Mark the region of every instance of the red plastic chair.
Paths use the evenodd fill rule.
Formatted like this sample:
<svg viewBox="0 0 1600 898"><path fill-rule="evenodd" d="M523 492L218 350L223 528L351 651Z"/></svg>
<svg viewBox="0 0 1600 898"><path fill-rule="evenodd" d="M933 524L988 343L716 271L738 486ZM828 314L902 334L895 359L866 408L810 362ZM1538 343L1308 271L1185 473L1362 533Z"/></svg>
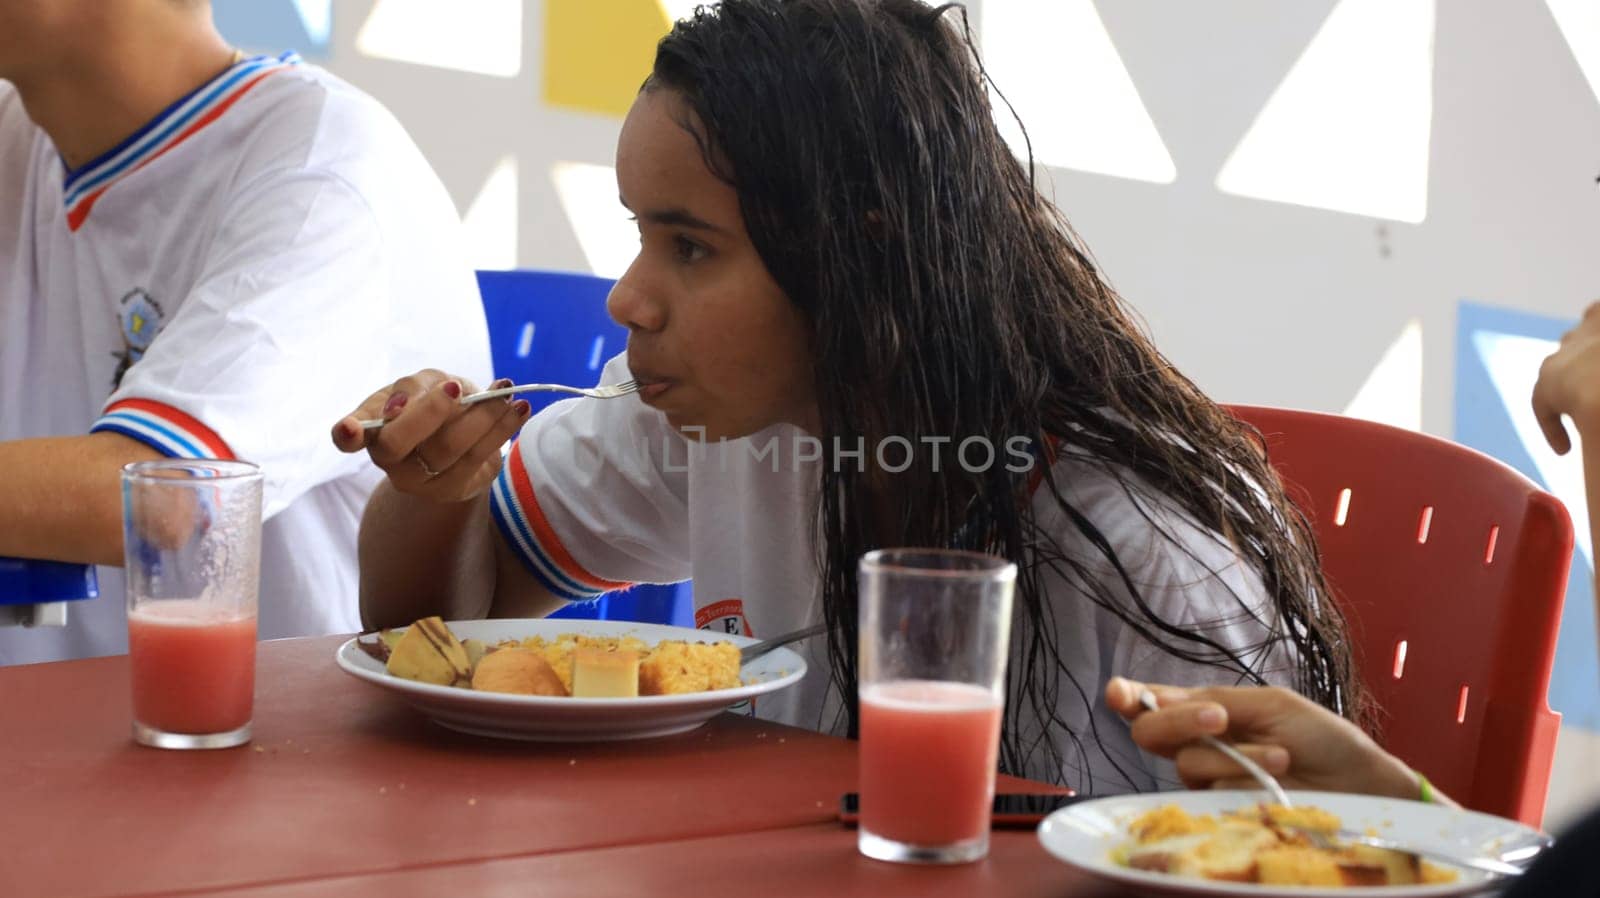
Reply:
<svg viewBox="0 0 1600 898"><path fill-rule="evenodd" d="M1548 708L1547 697L1574 538L1570 517L1560 501L1505 464L1465 446L1390 426L1340 416L1274 408L1235 406L1230 411L1263 432L1270 459L1292 497L1314 523L1328 580L1349 620L1359 670L1379 707L1378 742L1468 807L1538 826L1542 820L1560 717Z"/></svg>

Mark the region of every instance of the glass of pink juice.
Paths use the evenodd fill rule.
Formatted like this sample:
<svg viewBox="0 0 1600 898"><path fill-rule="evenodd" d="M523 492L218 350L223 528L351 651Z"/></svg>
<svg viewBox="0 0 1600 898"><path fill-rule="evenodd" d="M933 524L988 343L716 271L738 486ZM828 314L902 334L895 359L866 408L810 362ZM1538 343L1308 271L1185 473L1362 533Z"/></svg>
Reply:
<svg viewBox="0 0 1600 898"><path fill-rule="evenodd" d="M880 860L915 863L961 863L982 859L988 852L990 817L998 755L1015 565L994 556L950 550L898 549L869 552L860 561L859 643L860 821L857 846L864 855Z"/></svg>
<svg viewBox="0 0 1600 898"><path fill-rule="evenodd" d="M123 469L124 531L134 740L153 747L181 749L222 748L244 744L250 740L254 689L262 482L258 467L244 462L208 460L169 460L131 464Z"/></svg>

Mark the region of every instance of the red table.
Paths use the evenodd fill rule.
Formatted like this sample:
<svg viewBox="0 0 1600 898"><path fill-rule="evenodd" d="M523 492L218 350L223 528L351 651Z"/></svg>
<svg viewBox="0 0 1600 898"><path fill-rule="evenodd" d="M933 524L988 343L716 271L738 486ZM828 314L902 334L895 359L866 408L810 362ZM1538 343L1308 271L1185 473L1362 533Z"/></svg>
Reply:
<svg viewBox="0 0 1600 898"><path fill-rule="evenodd" d="M959 868L911 868L868 861L855 853L853 832L833 822L837 797L855 786L855 743L729 714L692 733L652 741L571 745L504 742L462 735L435 726L394 698L343 674L332 662L339 636L261 644L253 745L208 753L160 751L132 744L125 656L0 669L0 896L30 898L195 894L282 896L450 894L466 885L465 895L751 894L1099 895L1099 887L1046 855L1031 832L997 832L989 860ZM1006 779L1002 791L1038 786Z"/></svg>

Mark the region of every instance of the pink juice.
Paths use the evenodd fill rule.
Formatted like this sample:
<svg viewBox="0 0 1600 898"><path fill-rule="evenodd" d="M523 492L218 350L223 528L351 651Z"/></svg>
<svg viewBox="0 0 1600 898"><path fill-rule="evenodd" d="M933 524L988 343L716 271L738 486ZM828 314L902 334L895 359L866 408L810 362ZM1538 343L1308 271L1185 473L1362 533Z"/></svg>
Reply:
<svg viewBox="0 0 1600 898"><path fill-rule="evenodd" d="M862 691L860 703L860 825L871 834L894 841L924 846L944 845L977 838L989 828L997 759L1002 703L988 690L968 684L920 680L905 680L872 684Z"/></svg>
<svg viewBox="0 0 1600 898"><path fill-rule="evenodd" d="M129 616L129 648L134 716L139 723L167 733L202 734L223 733L245 725L251 720L255 667L256 617L241 617L192 601L150 601Z"/></svg>

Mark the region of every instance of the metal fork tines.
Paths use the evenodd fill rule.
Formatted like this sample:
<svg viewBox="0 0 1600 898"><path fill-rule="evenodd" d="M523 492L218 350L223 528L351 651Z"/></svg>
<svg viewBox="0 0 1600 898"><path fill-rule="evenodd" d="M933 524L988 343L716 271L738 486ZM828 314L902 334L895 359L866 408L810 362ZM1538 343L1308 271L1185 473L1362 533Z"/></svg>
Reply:
<svg viewBox="0 0 1600 898"><path fill-rule="evenodd" d="M506 397L521 393L543 391L567 393L588 398L605 399L617 398L638 392L641 385L634 379L619 384L585 388L554 384L524 384L482 391L460 397L459 404L464 407L493 399ZM387 420L379 418L359 421L363 430L373 430L383 427Z"/></svg>
<svg viewBox="0 0 1600 898"><path fill-rule="evenodd" d="M1332 834L1339 842L1359 844L1375 848L1405 853L1452 865L1480 870L1506 877L1521 876L1525 871L1523 867L1507 861L1505 857L1499 858L1464 856L1407 843L1372 836L1365 833L1348 830L1340 830ZM1538 845L1535 849L1525 849L1535 855L1545 847ZM1326 834L1320 834L1324 840L1319 847L1325 847L1328 843ZM1296 831L1308 833L1314 832L1295 826Z"/></svg>

